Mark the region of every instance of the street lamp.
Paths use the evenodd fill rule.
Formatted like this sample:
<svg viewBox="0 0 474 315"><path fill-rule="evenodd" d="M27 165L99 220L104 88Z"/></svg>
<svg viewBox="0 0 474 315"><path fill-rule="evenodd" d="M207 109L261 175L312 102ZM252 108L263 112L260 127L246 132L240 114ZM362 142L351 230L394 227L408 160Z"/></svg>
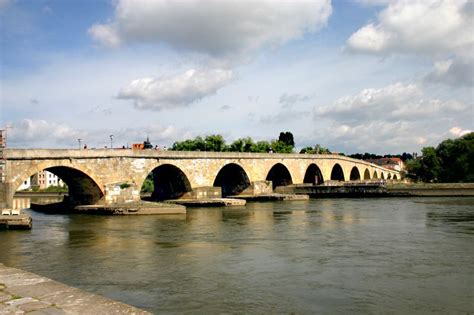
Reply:
<svg viewBox="0 0 474 315"><path fill-rule="evenodd" d="M114 135L110 135L110 137L109 135L111 143L110 147L112 150L113 146L113 139Z"/></svg>
<svg viewBox="0 0 474 315"><path fill-rule="evenodd" d="M79 149L81 149L81 143L82 139L80 137L78 140L77 138L79 145Z"/></svg>

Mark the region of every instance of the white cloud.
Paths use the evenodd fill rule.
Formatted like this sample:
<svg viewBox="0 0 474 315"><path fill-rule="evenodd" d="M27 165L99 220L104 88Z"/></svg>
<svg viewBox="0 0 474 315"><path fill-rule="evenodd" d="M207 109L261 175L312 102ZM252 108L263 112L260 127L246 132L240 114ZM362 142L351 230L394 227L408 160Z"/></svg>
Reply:
<svg viewBox="0 0 474 315"><path fill-rule="evenodd" d="M186 106L203 98L216 93L219 88L231 81L233 76L232 71L223 69L219 69L197 70L191 69L182 74L167 77L157 78L142 78L133 81L119 91L117 98L133 100L136 108L141 109L160 110L166 108L170 108Z"/></svg>
<svg viewBox="0 0 474 315"><path fill-rule="evenodd" d="M245 1L222 1L218 0L196 1L179 1L161 0L153 1L117 0L115 8L115 15L111 22L94 24L89 30L90 35L100 43L110 46L116 46L124 43L139 42L165 43L175 48L196 51L214 55L223 55L246 52L268 45L282 44L290 40L299 38L308 32L314 32L324 26L332 12L330 0L296 1L278 1L262 0L249 2Z"/></svg>
<svg viewBox="0 0 474 315"><path fill-rule="evenodd" d="M95 24L89 29L89 33L97 40L106 46L112 47L120 45L121 41L121 40L118 35L114 32L115 31L106 25L99 24Z"/></svg>
<svg viewBox="0 0 474 315"><path fill-rule="evenodd" d="M432 82L442 82L448 84L452 86L474 86L474 58L458 58L454 59L452 58L443 61L439 61L434 63L434 69L425 77L425 81Z"/></svg>
<svg viewBox="0 0 474 315"><path fill-rule="evenodd" d="M472 132L474 131L470 130L463 130L462 128L458 127L454 127L449 130L450 134L456 137L460 137Z"/></svg>
<svg viewBox="0 0 474 315"><path fill-rule="evenodd" d="M290 107L297 103L309 101L312 97L307 95L295 94L289 94L285 93L280 96L279 103L284 107Z"/></svg>
<svg viewBox="0 0 474 315"><path fill-rule="evenodd" d="M427 79L433 82L441 82L453 85L473 85L474 55L474 38L472 34L474 27L474 3L467 0L399 0L390 2L386 8L379 13L377 23L371 23L364 26L351 35L347 42L347 47L349 51L383 55L390 55L395 53L425 56L435 61L435 68ZM443 60L440 64L439 60Z"/></svg>
<svg viewBox="0 0 474 315"><path fill-rule="evenodd" d="M354 96L348 96L338 99L334 104L320 107L315 110L315 115L321 117L328 117L334 119L342 119L346 121L394 120L415 120L432 119L434 115L443 115L451 113L462 112L469 108L464 104L453 100L445 101L434 99L426 99L423 94L422 90L417 86L413 84L396 83L379 89L366 89Z"/></svg>
<svg viewBox="0 0 474 315"><path fill-rule="evenodd" d="M410 53L414 52L428 54L450 53L454 52L468 55L474 44L474 39L472 35L472 29L473 25L471 8L467 0L400 0L389 4L378 16L378 24L369 24L361 28L350 37L347 43L349 48L358 51L374 53L390 53L395 52Z"/></svg>
<svg viewBox="0 0 474 315"><path fill-rule="evenodd" d="M8 125L12 127L9 130L9 137L8 141L12 143L15 146L28 144L29 145L33 144L37 147L44 143L51 144L49 143L62 144L69 143L84 136L84 132L73 129L65 124L50 122L43 120L23 119Z"/></svg>
<svg viewBox="0 0 474 315"><path fill-rule="evenodd" d="M109 135L114 134L114 146L118 147L144 141L148 135L153 144L159 145L160 147L169 145L176 141L194 136L188 131L172 126L150 125L146 125L117 129L113 128L103 129L89 129L87 130L70 127L69 125L52 121L29 119L24 119L9 123L8 136L8 146L13 147L72 147L77 148L80 138L82 145L87 144L89 148L109 146Z"/></svg>
<svg viewBox="0 0 474 315"><path fill-rule="evenodd" d="M406 151L418 151L421 145L435 145L448 136L443 126L455 124L464 124L473 110L473 104L468 105L455 100L429 99L417 85L396 83L379 89L366 89L355 95L340 98L330 105L314 108L314 120L319 123L326 120L332 122L331 126L318 132L332 145L341 148L349 148L365 152L377 152L382 153ZM452 129L452 135L456 132L460 134L462 130Z"/></svg>

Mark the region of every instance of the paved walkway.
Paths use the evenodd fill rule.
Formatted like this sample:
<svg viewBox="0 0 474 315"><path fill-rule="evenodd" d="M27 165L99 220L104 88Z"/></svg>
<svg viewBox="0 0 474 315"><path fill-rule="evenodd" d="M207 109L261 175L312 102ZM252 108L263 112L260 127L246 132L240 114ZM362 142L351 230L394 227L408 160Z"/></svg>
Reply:
<svg viewBox="0 0 474 315"><path fill-rule="evenodd" d="M81 314L150 314L150 313L126 304L83 291L35 274L18 269L7 267L0 263L0 314L19 314L40 315Z"/></svg>

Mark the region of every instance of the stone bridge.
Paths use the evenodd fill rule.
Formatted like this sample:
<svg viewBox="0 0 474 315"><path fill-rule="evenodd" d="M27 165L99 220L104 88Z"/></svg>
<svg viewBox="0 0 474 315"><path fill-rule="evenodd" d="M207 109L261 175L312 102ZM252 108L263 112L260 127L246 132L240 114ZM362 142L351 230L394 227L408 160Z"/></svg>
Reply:
<svg viewBox="0 0 474 315"><path fill-rule="evenodd" d="M294 184L320 184L327 180L346 181L381 179L400 179L400 173L367 162L338 155L324 154L320 155L298 154L211 152L192 152L116 149L88 149L83 150L51 149L4 149L3 154L3 175L0 184L0 207L11 207L14 195L21 183L37 172L47 170L61 178L69 187L69 201L75 204L105 204L140 200L140 188L151 172L155 189L151 198L155 200L182 198L205 198L247 194L255 195L272 192L276 187Z"/></svg>

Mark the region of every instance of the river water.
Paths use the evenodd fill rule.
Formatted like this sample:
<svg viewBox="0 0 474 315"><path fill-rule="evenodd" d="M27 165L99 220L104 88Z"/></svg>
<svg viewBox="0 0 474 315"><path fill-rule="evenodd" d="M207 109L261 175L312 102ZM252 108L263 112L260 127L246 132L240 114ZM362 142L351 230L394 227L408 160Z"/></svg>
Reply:
<svg viewBox="0 0 474 315"><path fill-rule="evenodd" d="M0 262L34 272L71 285L157 313L226 313L230 314L293 313L299 314L322 313L474 313L474 198L419 198L345 199L341 198L291 202L250 203L244 208L207 208L189 209L187 215L173 216L127 216L45 215L32 212L34 223L32 231L0 231Z"/></svg>

